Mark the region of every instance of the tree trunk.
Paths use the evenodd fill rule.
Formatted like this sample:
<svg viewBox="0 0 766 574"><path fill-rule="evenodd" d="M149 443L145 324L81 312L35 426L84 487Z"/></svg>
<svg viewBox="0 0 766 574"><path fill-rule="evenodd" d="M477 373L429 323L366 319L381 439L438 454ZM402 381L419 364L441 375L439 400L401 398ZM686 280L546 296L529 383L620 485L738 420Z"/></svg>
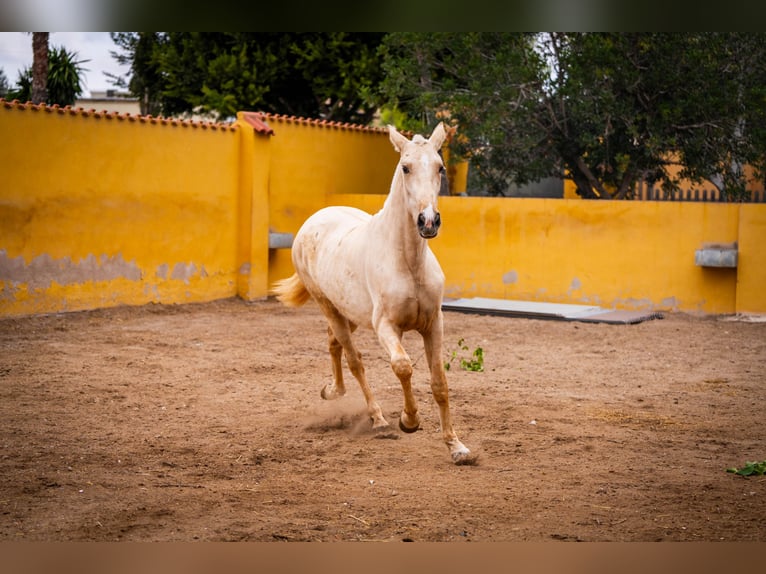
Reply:
<svg viewBox="0 0 766 574"><path fill-rule="evenodd" d="M610 199L612 198L608 191L603 186L599 180L594 176L582 157L577 157L575 164L578 172L587 182L589 189L589 194L587 198ZM574 179L578 185L578 188L582 189L577 179Z"/></svg>
<svg viewBox="0 0 766 574"><path fill-rule="evenodd" d="M432 84L430 71L426 55L422 47L416 46L414 54L419 70L419 87L425 92L432 90ZM423 111L425 118L425 124L429 126L432 121L431 112L427 109Z"/></svg>
<svg viewBox="0 0 766 574"><path fill-rule="evenodd" d="M33 48L32 89L31 91L32 103L37 104L45 103L47 99L48 56L49 32L33 32Z"/></svg>
<svg viewBox="0 0 766 574"><path fill-rule="evenodd" d="M628 167L624 174L619 187L614 197L616 199L626 199L630 191L634 188L637 179L636 174L636 170L632 167Z"/></svg>
<svg viewBox="0 0 766 574"><path fill-rule="evenodd" d="M577 193L584 199L598 199L598 196L593 191L588 179L577 170L570 170L570 176L574 182L577 188Z"/></svg>

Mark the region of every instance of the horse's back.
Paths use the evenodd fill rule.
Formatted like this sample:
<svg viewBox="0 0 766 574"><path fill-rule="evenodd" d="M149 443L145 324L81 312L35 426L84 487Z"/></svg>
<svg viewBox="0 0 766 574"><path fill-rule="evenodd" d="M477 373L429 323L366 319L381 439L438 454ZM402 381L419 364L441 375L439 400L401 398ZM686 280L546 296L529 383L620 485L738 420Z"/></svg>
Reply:
<svg viewBox="0 0 766 574"><path fill-rule="evenodd" d="M296 235L293 245L294 263L297 256L303 258L307 255L316 256L317 252L329 245L333 247L329 251L334 251L347 235L370 220L371 216L367 213L359 209L347 206L330 206L321 209L310 216L301 227Z"/></svg>
<svg viewBox="0 0 766 574"><path fill-rule="evenodd" d="M296 234L292 249L292 259L296 271L313 297L318 301L326 300L351 320L359 324L367 324L372 302L365 287L364 225L371 220L371 215L359 209L347 206L330 206L318 210L307 219Z"/></svg>
<svg viewBox="0 0 766 574"><path fill-rule="evenodd" d="M324 233L328 233L337 230L343 230L353 228L367 221L372 217L368 213L360 209L348 206L328 206L317 211L306 220L299 231L298 235L304 234L318 230Z"/></svg>

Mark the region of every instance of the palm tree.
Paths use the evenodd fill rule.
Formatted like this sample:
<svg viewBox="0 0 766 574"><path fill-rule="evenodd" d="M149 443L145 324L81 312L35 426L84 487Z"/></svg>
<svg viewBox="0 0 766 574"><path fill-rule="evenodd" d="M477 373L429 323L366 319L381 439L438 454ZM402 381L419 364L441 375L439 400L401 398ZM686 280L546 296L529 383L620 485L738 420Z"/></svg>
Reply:
<svg viewBox="0 0 766 574"><path fill-rule="evenodd" d="M32 86L31 101L35 104L45 103L47 99L48 61L48 54L49 32L33 32L33 55L32 78Z"/></svg>
<svg viewBox="0 0 766 574"><path fill-rule="evenodd" d="M63 46L52 48L49 52L49 61L47 91L47 104L74 105L77 98L83 91L81 80L81 76L84 70L80 64L88 60L77 60L77 53L68 51Z"/></svg>
<svg viewBox="0 0 766 574"><path fill-rule="evenodd" d="M77 60L77 52L69 52L62 46L49 49L47 58L46 88L47 96L43 102L51 105L56 104L63 106L74 105L76 99L83 91L81 77L85 69L80 65L89 60ZM34 80L35 76L33 70L28 67L19 73L15 88L9 90L5 97L10 100L16 99L23 102L34 101Z"/></svg>

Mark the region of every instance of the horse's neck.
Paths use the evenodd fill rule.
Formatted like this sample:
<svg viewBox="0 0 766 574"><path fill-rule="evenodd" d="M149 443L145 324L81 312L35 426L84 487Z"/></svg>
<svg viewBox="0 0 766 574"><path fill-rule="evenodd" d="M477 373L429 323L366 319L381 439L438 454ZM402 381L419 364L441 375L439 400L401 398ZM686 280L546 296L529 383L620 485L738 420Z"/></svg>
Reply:
<svg viewBox="0 0 766 574"><path fill-rule="evenodd" d="M401 254L410 269L414 271L424 265L427 241L419 235L417 228L407 211L405 192L398 174L394 177L389 194L378 216L381 232L387 249L391 252Z"/></svg>

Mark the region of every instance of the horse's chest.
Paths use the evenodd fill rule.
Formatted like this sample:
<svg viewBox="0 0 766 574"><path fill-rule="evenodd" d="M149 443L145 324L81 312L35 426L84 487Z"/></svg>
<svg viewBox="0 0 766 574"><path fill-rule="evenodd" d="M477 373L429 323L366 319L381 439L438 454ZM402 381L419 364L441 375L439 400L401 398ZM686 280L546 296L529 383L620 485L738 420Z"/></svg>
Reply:
<svg viewBox="0 0 766 574"><path fill-rule="evenodd" d="M416 329L425 324L430 323L431 319L438 308L438 299L430 293L420 292L416 288L403 292L392 290L383 294L382 303L386 313L392 321L404 330Z"/></svg>

